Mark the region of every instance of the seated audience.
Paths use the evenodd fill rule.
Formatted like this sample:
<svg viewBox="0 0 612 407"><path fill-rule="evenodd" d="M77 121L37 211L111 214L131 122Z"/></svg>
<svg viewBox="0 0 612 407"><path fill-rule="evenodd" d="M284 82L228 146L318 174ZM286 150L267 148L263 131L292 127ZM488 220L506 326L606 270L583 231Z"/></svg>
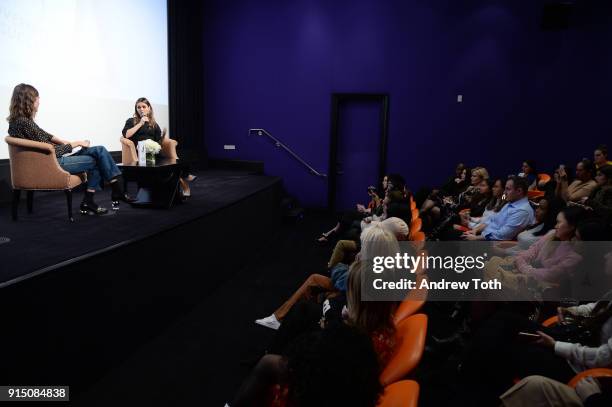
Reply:
<svg viewBox="0 0 612 407"><path fill-rule="evenodd" d="M307 279L294 293L291 297L269 316L255 321L256 324L261 325L276 330L280 327L282 321L294 305L300 300L313 298L313 291L318 293L323 292L331 293L329 295L337 294L345 290L346 277L346 273L349 273L349 267L340 262L332 267L331 278L320 274L312 274ZM399 253L399 248L396 237L392 233L402 233L408 230L408 226L402 221L398 219L392 218L386 222L382 222L367 229L361 234L361 244L362 248L369 248L374 250L387 251L394 253Z"/></svg>
<svg viewBox="0 0 612 407"><path fill-rule="evenodd" d="M326 243L335 236L341 238L345 238L348 231L352 228L354 224L369 216L377 217L382 216L384 208L383 202L388 193L394 191L398 191L402 192L402 197L405 187L405 181L399 174L390 174L384 176L381 184L381 188L377 190L372 188L368 188L368 194L371 200L367 208L361 204L357 204L357 211L348 211L342 214L335 226L330 230L321 234L317 241L320 243Z"/></svg>
<svg viewBox="0 0 612 407"><path fill-rule="evenodd" d="M525 160L522 165L521 171L518 175L519 177L526 178L527 180L529 190L536 190L538 186L538 178L535 163L533 160Z"/></svg>
<svg viewBox="0 0 612 407"><path fill-rule="evenodd" d="M44 131L34 122L39 106L39 93L33 86L21 83L14 88L9 109L10 113L7 119L9 126L8 132L10 136L49 144L53 146L58 163L63 169L72 174L87 172L87 186L80 210L82 214L102 215L108 213L107 209L98 205L94 200L94 193L101 188L103 180L109 182L111 187L112 210L119 210L119 201L132 202L132 198L124 192L121 177L121 172L108 151L103 146L90 146L88 141L65 141Z"/></svg>
<svg viewBox="0 0 612 407"><path fill-rule="evenodd" d="M574 245L570 242L575 236L577 225L584 213L583 209L576 207L568 207L559 212L554 230L550 230L546 235L542 236L526 250L520 252L514 257L509 257L503 260L498 257L493 257L488 263L486 269L486 279L496 278L501 282L505 289L518 289L520 285L526 286L529 280L535 282L541 291L552 284L556 285L560 283L562 279L569 277L582 258L575 250Z"/></svg>
<svg viewBox="0 0 612 407"><path fill-rule="evenodd" d="M557 223L557 217L560 211L566 207L565 201L557 198L545 198L539 199L535 212L535 224L529 226L522 232L517 235L517 242L511 246L507 246L508 242L499 244L496 248L498 254L506 256L518 254L520 252L527 249L539 239L553 229Z"/></svg>
<svg viewBox="0 0 612 407"><path fill-rule="evenodd" d="M512 240L527 226L533 224L535 220L534 213L527 198L527 181L523 178L513 176L506 181L505 192L507 204L497 213L492 216L488 219L486 224L481 224L478 228L464 233L463 238L467 240Z"/></svg>
<svg viewBox="0 0 612 407"><path fill-rule="evenodd" d="M322 330L312 331L295 339L289 347L285 355L267 354L262 358L242 385L230 407L253 407L262 406L301 407L324 406L333 407L345 405L365 407L375 407L382 392L382 387L379 381L380 368L377 361L377 356L371 340L359 327L340 323Z"/></svg>
<svg viewBox="0 0 612 407"><path fill-rule="evenodd" d="M576 178L572 183L568 185L567 174L565 168L561 167L555 172L556 190L555 192L557 196L569 202L579 202L583 197L588 197L595 188L596 188L597 184L593 178L595 174L595 168L591 161L587 159L583 159L576 165Z"/></svg>
<svg viewBox="0 0 612 407"><path fill-rule="evenodd" d="M594 151L594 163L597 169L598 169L606 165L612 165L612 161L608 161L608 150L607 146L602 144L597 147Z"/></svg>
<svg viewBox="0 0 612 407"><path fill-rule="evenodd" d="M372 373L378 376L395 351L395 326L392 318L398 303L386 301L367 301L362 298L362 281L366 272L366 261L358 258L350 267L347 288L347 310L344 321L327 317L331 313L327 300L323 307L323 316L319 326L325 331L338 325L342 326L346 324L359 329L368 335L375 352L377 363L372 364L359 374L368 376ZM263 357L254 371L241 388L231 406L256 406L269 400L269 389L276 384L278 390L274 392L277 399L287 399L292 390L292 384L282 380L290 373L291 365L285 361L293 355L290 344L285 356L270 354ZM399 253L399 247L392 233L379 224L364 231L362 239L363 243L362 254L364 259L370 259L376 256L391 256ZM288 334L283 332L284 340L299 341L304 332L295 331ZM315 331L320 336L319 329L313 329L314 324L308 322L294 325L307 332ZM327 405L327 397L315 405ZM315 391L310 386L306 380L307 391ZM319 363L318 368L325 369L325 363ZM322 360L334 360L329 355ZM346 398L341 403L331 405L344 405ZM288 347L276 346L282 350ZM289 313L297 311L298 306ZM351 357L360 359L356 354ZM347 384L352 378L347 377ZM346 347L351 345L345 342ZM339 403L334 399L333 403Z"/></svg>
<svg viewBox="0 0 612 407"><path fill-rule="evenodd" d="M566 383L576 374L587 369L601 367L612 367L612 311L609 292L601 301L558 310L564 324L548 328L540 326L524 316L514 312L502 311L487 320L475 334L462 363L460 380L464 390L462 395L472 406L490 406L503 391L509 387L514 378L541 375L561 382ZM521 339L519 332L536 334L533 340Z"/></svg>
<svg viewBox="0 0 612 407"><path fill-rule="evenodd" d="M460 194L468 188L468 179L471 178L469 169L464 166L465 165L461 163L456 166L456 176L450 179L439 189L434 189L420 207L420 217L427 221L430 225L438 221L441 216L441 208L444 206L445 202L454 202Z"/></svg>
<svg viewBox="0 0 612 407"><path fill-rule="evenodd" d="M609 221L612 216L612 166L610 165L599 167L596 178L597 186L588 198L583 198L583 202L586 208L594 211L595 215L609 222Z"/></svg>
<svg viewBox="0 0 612 407"><path fill-rule="evenodd" d="M506 202L503 196L504 192L504 182L500 179L496 179L492 184L488 181L487 185L491 190L491 200L488 202L480 216L473 215L471 211L462 217L461 224L470 229L475 229L480 223L486 224L486 220L492 215L500 211L503 206Z"/></svg>

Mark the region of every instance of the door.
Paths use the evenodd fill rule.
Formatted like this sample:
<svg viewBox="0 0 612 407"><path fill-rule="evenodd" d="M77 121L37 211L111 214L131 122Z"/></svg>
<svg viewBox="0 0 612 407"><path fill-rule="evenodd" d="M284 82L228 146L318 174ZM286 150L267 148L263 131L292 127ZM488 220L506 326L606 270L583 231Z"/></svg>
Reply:
<svg viewBox="0 0 612 407"><path fill-rule="evenodd" d="M367 205L369 198L367 194L367 186L372 185L377 186L385 172L386 166L386 147L388 112L388 96L377 94L333 94L332 99L332 120L331 141L329 206L331 210L340 211L355 209L355 203L361 203Z"/></svg>

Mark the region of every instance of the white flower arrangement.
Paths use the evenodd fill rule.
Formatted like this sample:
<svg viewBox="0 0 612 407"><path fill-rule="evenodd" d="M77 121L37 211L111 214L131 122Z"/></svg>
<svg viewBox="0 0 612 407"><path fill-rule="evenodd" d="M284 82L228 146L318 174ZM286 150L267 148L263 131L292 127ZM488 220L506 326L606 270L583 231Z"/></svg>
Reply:
<svg viewBox="0 0 612 407"><path fill-rule="evenodd" d="M148 154L158 154L161 150L161 145L156 142L150 139L146 139L145 141L144 139L145 152Z"/></svg>

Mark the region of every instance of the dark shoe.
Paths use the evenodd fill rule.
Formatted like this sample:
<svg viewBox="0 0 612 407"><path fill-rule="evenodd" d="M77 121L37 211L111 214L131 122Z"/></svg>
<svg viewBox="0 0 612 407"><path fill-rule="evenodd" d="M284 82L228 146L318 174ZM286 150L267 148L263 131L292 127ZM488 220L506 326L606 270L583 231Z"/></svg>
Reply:
<svg viewBox="0 0 612 407"><path fill-rule="evenodd" d="M80 206L80 213L83 215L91 214L96 215L105 215L108 211L106 208L98 206L95 202L93 198L95 193L87 191L86 190L84 198Z"/></svg>
<svg viewBox="0 0 612 407"><path fill-rule="evenodd" d="M96 215L104 215L108 213L108 211L106 208L98 206L95 202L89 202L83 201L80 206L80 213L83 215L89 215L87 214Z"/></svg>
<svg viewBox="0 0 612 407"><path fill-rule="evenodd" d="M111 198L112 210L119 210L119 201L122 201L127 203L131 203L136 201L136 199L132 197L128 194L124 193L120 195L115 195L115 193L111 194Z"/></svg>

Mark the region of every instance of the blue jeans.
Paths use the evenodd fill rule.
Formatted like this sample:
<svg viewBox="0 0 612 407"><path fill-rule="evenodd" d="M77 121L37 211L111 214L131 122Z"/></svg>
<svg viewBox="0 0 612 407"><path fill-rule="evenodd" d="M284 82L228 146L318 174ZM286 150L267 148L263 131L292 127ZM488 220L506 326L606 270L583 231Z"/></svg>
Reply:
<svg viewBox="0 0 612 407"><path fill-rule="evenodd" d="M92 147L84 147L78 152L71 156L58 158L59 165L65 170L72 174L76 174L87 171L87 189L100 190L102 180L109 181L117 176L121 174L112 157L105 147L101 146L94 146Z"/></svg>

